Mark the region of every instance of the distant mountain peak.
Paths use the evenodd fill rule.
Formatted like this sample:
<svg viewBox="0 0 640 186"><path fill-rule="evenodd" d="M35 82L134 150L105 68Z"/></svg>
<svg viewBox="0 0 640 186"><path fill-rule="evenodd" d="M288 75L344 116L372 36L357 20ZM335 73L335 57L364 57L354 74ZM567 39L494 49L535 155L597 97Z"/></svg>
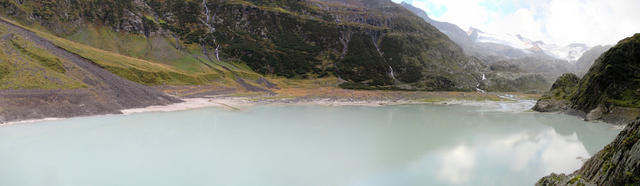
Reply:
<svg viewBox="0 0 640 186"><path fill-rule="evenodd" d="M496 55L508 57L519 57L531 55L542 55L553 58L572 62L578 60L582 54L591 47L584 44L576 43L564 46L560 45L546 43L540 40L534 41L521 34L508 34L488 33L474 27L470 27L466 32L454 24L445 22L436 21L428 17L428 13L406 2L400 4L437 28L459 45L469 54L492 55Z"/></svg>
<svg viewBox="0 0 640 186"><path fill-rule="evenodd" d="M578 43L574 43L567 45L548 44L540 40L534 41L519 34L512 35L510 34L497 34L484 32L476 28L471 27L468 32L470 38L476 42L501 44L507 46L517 49L529 54L534 53L547 55L551 57L572 62L578 60L583 53L587 51L590 47L585 44Z"/></svg>
<svg viewBox="0 0 640 186"><path fill-rule="evenodd" d="M485 33L479 29L472 27L470 27L468 31L466 32L470 35L474 33L479 33L477 32L481 33Z"/></svg>

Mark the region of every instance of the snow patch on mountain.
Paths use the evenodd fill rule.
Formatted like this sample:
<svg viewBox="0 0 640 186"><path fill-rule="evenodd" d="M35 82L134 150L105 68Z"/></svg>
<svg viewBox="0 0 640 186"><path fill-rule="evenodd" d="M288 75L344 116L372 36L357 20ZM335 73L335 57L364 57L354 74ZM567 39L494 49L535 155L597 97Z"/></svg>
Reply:
<svg viewBox="0 0 640 186"><path fill-rule="evenodd" d="M572 62L577 61L590 47L584 44L572 44L563 46L554 44L547 44L541 41L533 41L518 34L514 35L510 34L505 34L487 33L475 28L470 28L468 34L472 41L483 43L493 43L508 46L522 51L527 54L545 54L552 57Z"/></svg>

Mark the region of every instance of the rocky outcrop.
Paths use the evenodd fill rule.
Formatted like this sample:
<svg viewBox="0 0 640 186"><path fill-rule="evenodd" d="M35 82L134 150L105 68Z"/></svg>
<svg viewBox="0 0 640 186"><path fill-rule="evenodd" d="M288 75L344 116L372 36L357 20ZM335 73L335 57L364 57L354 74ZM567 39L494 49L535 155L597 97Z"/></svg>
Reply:
<svg viewBox="0 0 640 186"><path fill-rule="evenodd" d="M598 58L585 76L579 80L576 86L566 86L567 84L563 83L565 88L558 90L558 86L552 87L551 91L541 98L533 109L539 111L565 111L584 116L586 120L600 120L611 123L618 124L623 124L632 121L640 115L640 33L633 36L622 40L615 46L603 54ZM574 85L576 78L573 74L570 85ZM566 77L562 76L558 82L566 82Z"/></svg>
<svg viewBox="0 0 640 186"><path fill-rule="evenodd" d="M543 112L555 112L560 111L567 110L570 103L569 99L575 91L578 83L579 79L576 75L571 73L567 73L558 78L552 86L550 91L546 93L538 100L536 104L532 109L536 111Z"/></svg>
<svg viewBox="0 0 640 186"><path fill-rule="evenodd" d="M579 185L636 185L640 184L640 119L628 124L622 132L617 136L613 142L609 144L602 150L586 161L582 168L569 175L559 174L552 174L539 180L535 185L546 186Z"/></svg>

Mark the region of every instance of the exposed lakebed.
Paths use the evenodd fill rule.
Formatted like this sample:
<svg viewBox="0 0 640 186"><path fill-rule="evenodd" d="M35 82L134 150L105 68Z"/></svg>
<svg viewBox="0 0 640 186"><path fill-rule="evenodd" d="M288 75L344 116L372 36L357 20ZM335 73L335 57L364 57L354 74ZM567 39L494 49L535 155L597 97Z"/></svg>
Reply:
<svg viewBox="0 0 640 186"><path fill-rule="evenodd" d="M92 185L96 186L105 185L272 185L279 186L310 185L365 186L388 185L532 185L540 178L552 172L569 173L580 167L583 160L591 156L611 141L620 130L605 124L584 122L572 116L527 112L511 112L503 106L494 107L482 105L476 106L417 104L373 107L363 106L339 106L267 105L250 107L239 111L232 111L221 108L207 108L185 111L140 113L136 114L88 117L5 126L0 129L0 185Z"/></svg>

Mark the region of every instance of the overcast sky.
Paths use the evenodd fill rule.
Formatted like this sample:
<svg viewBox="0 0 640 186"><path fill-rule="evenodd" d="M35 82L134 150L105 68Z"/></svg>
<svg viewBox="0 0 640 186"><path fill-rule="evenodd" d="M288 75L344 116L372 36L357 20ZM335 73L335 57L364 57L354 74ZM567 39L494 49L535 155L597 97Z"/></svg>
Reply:
<svg viewBox="0 0 640 186"><path fill-rule="evenodd" d="M471 26L490 33L520 34L533 40L541 40L548 43L566 44L575 43L584 43L592 46L602 44L614 44L621 39L631 36L635 33L640 33L640 0L392 0L397 3L404 1L426 11L432 19L456 24L466 31Z"/></svg>

